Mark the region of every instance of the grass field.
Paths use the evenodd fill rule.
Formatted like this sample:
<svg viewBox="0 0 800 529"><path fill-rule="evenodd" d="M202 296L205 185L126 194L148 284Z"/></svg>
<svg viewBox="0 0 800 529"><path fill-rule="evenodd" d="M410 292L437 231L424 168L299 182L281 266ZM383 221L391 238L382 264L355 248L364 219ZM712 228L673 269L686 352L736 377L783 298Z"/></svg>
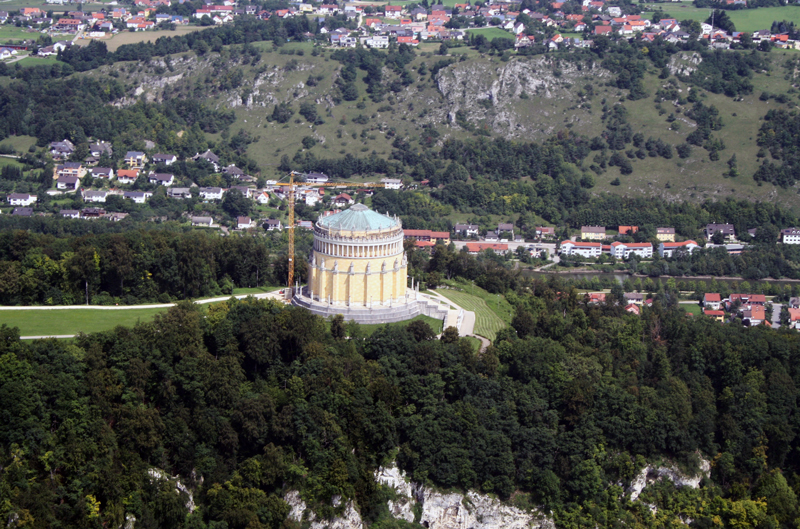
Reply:
<svg viewBox="0 0 800 529"><path fill-rule="evenodd" d="M702 310L698 303L693 303L691 304L681 304L680 306L685 312L693 314L694 316L698 316L702 314Z"/></svg>
<svg viewBox="0 0 800 529"><path fill-rule="evenodd" d="M17 62L18 64L23 67L39 66L48 65L59 64L63 64L54 57L27 57Z"/></svg>
<svg viewBox="0 0 800 529"><path fill-rule="evenodd" d="M267 286L263 287L243 288L234 288L233 295L254 294L268 293L283 288L282 286Z"/></svg>
<svg viewBox="0 0 800 529"><path fill-rule="evenodd" d="M481 351L480 350L480 348L482 344L480 340L476 338L472 337L464 337L463 339L467 340L472 346L475 352Z"/></svg>
<svg viewBox="0 0 800 529"><path fill-rule="evenodd" d="M208 28L199 26L178 26L174 31L168 30L133 32L125 31L119 33L109 40L105 41L109 51L116 51L121 45L143 42L154 42L161 37L171 37L183 35ZM88 45L91 39L86 39L78 42L82 45Z"/></svg>
<svg viewBox="0 0 800 529"><path fill-rule="evenodd" d="M772 22L785 20L800 24L800 6L783 6L781 7L774 7L740 10L726 12L735 25L737 31L753 32L762 29L770 29ZM710 10L705 8L699 9L694 7L691 3L683 2L675 4L660 4L663 13L679 20L689 20L705 21L710 15ZM643 12L643 18L652 18L652 12Z"/></svg>
<svg viewBox="0 0 800 529"><path fill-rule="evenodd" d="M0 42L7 43L12 40L20 40L32 38L35 39L40 35L37 31L30 31L24 28L19 28L13 25L4 24L0 26ZM2 3L0 3L0 7L4 7Z"/></svg>
<svg viewBox="0 0 800 529"><path fill-rule="evenodd" d="M470 285L459 285L469 292L449 289L443 289L437 290L438 293L449 299L466 310L475 312L476 318L474 333L494 341L497 332L509 324L513 315L513 309L503 296L491 294L478 287Z"/></svg>
<svg viewBox="0 0 800 529"><path fill-rule="evenodd" d="M111 329L119 325L132 326L138 322L147 322L152 321L154 315L167 309L100 310L96 309L76 309L72 310L34 310L0 311L0 322L12 327L18 327L22 336L63 335L104 331Z"/></svg>
<svg viewBox="0 0 800 529"><path fill-rule="evenodd" d="M469 32L476 34L480 34L484 35L487 39L491 40L495 38L501 38L514 39L514 35L502 29L495 27L491 27L489 28L482 28L468 29Z"/></svg>

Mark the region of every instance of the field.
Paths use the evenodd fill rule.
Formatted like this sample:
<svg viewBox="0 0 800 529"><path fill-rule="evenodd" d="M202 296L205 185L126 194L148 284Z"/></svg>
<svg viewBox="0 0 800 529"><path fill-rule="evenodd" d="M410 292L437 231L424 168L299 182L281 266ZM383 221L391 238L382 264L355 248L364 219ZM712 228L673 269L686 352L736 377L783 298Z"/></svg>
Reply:
<svg viewBox="0 0 800 529"><path fill-rule="evenodd" d="M116 51L121 45L143 42L154 42L161 37L171 37L184 35L188 33L208 28L197 26L178 26L174 31L166 30L135 32L124 31L119 33L109 40L105 41L109 51ZM87 45L91 41L88 39L78 42L82 45Z"/></svg>
<svg viewBox="0 0 800 529"><path fill-rule="evenodd" d="M59 64L63 64L54 57L26 57L17 62L18 64L23 67L39 66L48 65Z"/></svg>
<svg viewBox="0 0 800 529"><path fill-rule="evenodd" d="M10 43L11 40L20 40L32 38L35 39L40 35L37 31L30 31L26 29L17 27L13 25L4 24L0 26L0 42L5 43ZM0 7L2 7L3 3L0 3Z"/></svg>
<svg viewBox="0 0 800 529"><path fill-rule="evenodd" d="M680 304L680 308L684 310L685 312L690 313L695 316L698 316L702 314L702 310L698 303L693 303L691 304Z"/></svg>
<svg viewBox="0 0 800 529"><path fill-rule="evenodd" d="M763 29L770 29L772 22L785 20L800 24L800 6L784 6L780 7L774 7L740 10L726 12L735 25L737 31L744 31L750 33ZM683 2L674 4L659 4L663 13L679 20L689 20L705 21L710 15L710 11L706 8L700 9L693 7L691 3ZM644 12L643 17L650 19L653 12ZM666 18L663 14L661 18Z"/></svg>
<svg viewBox="0 0 800 529"><path fill-rule="evenodd" d="M152 321L154 315L166 309L149 309L113 310L89 309L59 310L34 310L0 311L0 322L12 327L18 327L22 336L63 335L70 335L82 332L86 333L103 331L111 329L119 325L132 326L138 322L147 322Z"/></svg>
<svg viewBox="0 0 800 529"><path fill-rule="evenodd" d="M514 35L502 29L495 27L488 28L484 28L470 29L466 31L476 34L481 34L485 36L488 40L492 40L495 38L501 38L514 39Z"/></svg>
<svg viewBox="0 0 800 529"><path fill-rule="evenodd" d="M440 289L436 292L449 299L464 309L475 312L476 318L474 333L493 341L496 337L496 333L510 323L513 316L513 307L500 295L491 294L475 286L469 285L465 287L469 292L460 291L449 289Z"/></svg>

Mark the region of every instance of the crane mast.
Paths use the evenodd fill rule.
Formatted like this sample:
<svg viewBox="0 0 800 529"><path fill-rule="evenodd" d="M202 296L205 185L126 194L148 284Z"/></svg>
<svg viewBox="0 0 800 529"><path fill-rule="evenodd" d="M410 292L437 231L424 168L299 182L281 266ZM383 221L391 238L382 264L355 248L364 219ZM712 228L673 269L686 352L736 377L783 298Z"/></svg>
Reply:
<svg viewBox="0 0 800 529"><path fill-rule="evenodd" d="M295 250L295 212L296 190L297 183L294 178L304 174L292 170L289 174L289 183L279 183L276 185L287 187L288 209L288 256L287 293L289 300L293 295L294 272ZM328 183L313 184L313 187L349 187L353 186L370 187L386 187L383 183L332 182Z"/></svg>

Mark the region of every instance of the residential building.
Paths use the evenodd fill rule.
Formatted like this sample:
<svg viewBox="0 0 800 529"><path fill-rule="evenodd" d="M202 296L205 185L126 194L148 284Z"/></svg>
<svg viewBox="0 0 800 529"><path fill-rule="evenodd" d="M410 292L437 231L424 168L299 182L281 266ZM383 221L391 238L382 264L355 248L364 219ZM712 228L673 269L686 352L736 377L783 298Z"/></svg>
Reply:
<svg viewBox="0 0 800 529"><path fill-rule="evenodd" d="M35 195L24 193L12 193L7 196L8 203L13 206L29 206L33 204L37 201L37 196Z"/></svg>
<svg viewBox="0 0 800 529"><path fill-rule="evenodd" d="M706 309L702 312L707 316L710 317L719 322L724 322L725 312L721 310L710 309Z"/></svg>
<svg viewBox="0 0 800 529"><path fill-rule="evenodd" d="M537 227L535 231L536 231L536 236L540 238L551 238L555 237L555 227Z"/></svg>
<svg viewBox="0 0 800 529"><path fill-rule="evenodd" d="M653 254L653 248L651 243L624 243L616 241L610 245L610 252L612 256L618 259L627 259L632 254L644 258L652 258Z"/></svg>
<svg viewBox="0 0 800 529"><path fill-rule="evenodd" d="M757 306L764 307L766 302L766 297L762 294L746 294L736 293L729 296L728 308L731 309L738 304L738 310L749 310Z"/></svg>
<svg viewBox="0 0 800 529"><path fill-rule="evenodd" d="M109 193L106 191L84 190L82 192L83 202L100 203L105 203Z"/></svg>
<svg viewBox="0 0 800 529"><path fill-rule="evenodd" d="M139 173L139 169L121 169L117 171L117 181L121 184L131 184L135 183L138 178Z"/></svg>
<svg viewBox="0 0 800 529"><path fill-rule="evenodd" d="M99 157L105 155L109 157L113 155L113 149L111 143L103 141L98 142L90 144L89 147L90 154L94 157Z"/></svg>
<svg viewBox="0 0 800 529"><path fill-rule="evenodd" d="M729 241L735 238L735 232L734 228L732 224L708 224L705 229L706 238L710 240L718 232L722 233L723 237L725 241Z"/></svg>
<svg viewBox="0 0 800 529"><path fill-rule="evenodd" d="M156 164L162 164L167 166L171 165L177 161L177 156L173 154L167 154L160 153L152 155L152 162Z"/></svg>
<svg viewBox="0 0 800 529"><path fill-rule="evenodd" d="M506 232L510 233L512 240L514 237L514 225L511 223L499 223L497 228L496 228L495 232L499 237Z"/></svg>
<svg viewBox="0 0 800 529"><path fill-rule="evenodd" d="M222 172L230 176L235 179L239 179L246 174L234 165L230 165L224 168L223 168Z"/></svg>
<svg viewBox="0 0 800 529"><path fill-rule="evenodd" d="M789 327L796 329L800 328L800 308L788 308L789 316Z"/></svg>
<svg viewBox="0 0 800 529"><path fill-rule="evenodd" d="M199 190L199 195L202 199L207 200L221 200L223 197L223 189L219 187L200 187Z"/></svg>
<svg viewBox="0 0 800 529"><path fill-rule="evenodd" d="M110 180L114 177L114 172L112 168L102 167L95 167L91 169L90 173L93 178L106 178Z"/></svg>
<svg viewBox="0 0 800 529"><path fill-rule="evenodd" d="M387 189L399 190L402 186L402 180L398 179L388 178L382 178L380 181L384 186Z"/></svg>
<svg viewBox="0 0 800 529"><path fill-rule="evenodd" d="M132 201L137 204L145 204L148 199L154 194L150 192L132 191L127 191L123 193L123 197Z"/></svg>
<svg viewBox="0 0 800 529"><path fill-rule="evenodd" d="M191 192L190 188L182 187L180 188L171 188L167 190L167 198L182 199L191 198Z"/></svg>
<svg viewBox="0 0 800 529"><path fill-rule="evenodd" d="M320 184L329 182L329 177L322 173L308 173L305 178L305 183L316 184Z"/></svg>
<svg viewBox="0 0 800 529"><path fill-rule="evenodd" d="M342 193L334 197L332 201L334 205L338 206L342 206L351 205L355 203L354 199L350 195L345 193Z"/></svg>
<svg viewBox="0 0 800 529"><path fill-rule="evenodd" d="M250 229L253 225L250 217L238 217L237 220L237 229Z"/></svg>
<svg viewBox="0 0 800 529"><path fill-rule="evenodd" d="M213 218L204 216L197 216L195 217L191 217L191 225L193 226L208 227L212 227L213 223Z"/></svg>
<svg viewBox="0 0 800 529"><path fill-rule="evenodd" d="M69 218L76 219L80 218L80 210L64 209L59 211L59 215L63 218Z"/></svg>
<svg viewBox="0 0 800 529"><path fill-rule="evenodd" d="M713 310L719 310L721 306L722 301L719 293L705 293L703 303L706 308Z"/></svg>
<svg viewBox="0 0 800 529"><path fill-rule="evenodd" d="M193 157L193 161L204 160L211 164L214 168L214 172L219 172L220 168L219 164L220 162L220 158L208 149L205 153L198 153Z"/></svg>
<svg viewBox="0 0 800 529"><path fill-rule="evenodd" d="M477 236L479 232L479 225L473 224L459 224L457 223L454 227L454 232L459 235L468 237Z"/></svg>
<svg viewBox="0 0 800 529"><path fill-rule="evenodd" d="M750 326L755 326L761 324L766 319L765 308L762 306L757 305L753 305L750 310L746 310L742 312L742 317L744 322L749 322Z"/></svg>
<svg viewBox="0 0 800 529"><path fill-rule="evenodd" d="M260 204L262 205L266 205L269 203L270 197L268 193L266 192L262 192L256 197L256 201Z"/></svg>
<svg viewBox="0 0 800 529"><path fill-rule="evenodd" d="M428 230L412 230L406 229L404 232L404 239L412 239L418 241L430 241L435 243L440 241L447 245L451 241L449 232L439 232Z"/></svg>
<svg viewBox="0 0 800 529"><path fill-rule="evenodd" d="M659 253L660 257L671 257L676 254L683 252L691 254L699 245L693 239L681 242L662 242L659 246Z"/></svg>
<svg viewBox="0 0 800 529"><path fill-rule="evenodd" d="M640 315L641 309L640 305L630 303L632 304L630 304L626 305L625 310L625 311L636 315Z"/></svg>
<svg viewBox="0 0 800 529"><path fill-rule="evenodd" d="M282 229L282 225L280 221L276 219L269 219L265 222L264 226L266 227L267 231L272 231L276 230L281 231Z"/></svg>
<svg viewBox="0 0 800 529"><path fill-rule="evenodd" d="M800 228L789 228L781 230L781 239L784 244L800 244Z"/></svg>
<svg viewBox="0 0 800 529"><path fill-rule="evenodd" d="M582 242L574 242L570 240L566 240L561 242L561 249L560 251L562 255L578 255L589 258L594 257L600 257L602 250L602 243Z"/></svg>
<svg viewBox="0 0 800 529"><path fill-rule="evenodd" d="M66 163L56 166L56 177L67 176L73 176L78 178L82 178L86 175L86 171L81 163L77 162L66 162Z"/></svg>
<svg viewBox="0 0 800 529"><path fill-rule="evenodd" d="M147 160L145 153L137 151L128 151L124 158L125 163L131 168L141 168L146 164Z"/></svg>
<svg viewBox="0 0 800 529"><path fill-rule="evenodd" d="M602 240L606 238L605 231L605 227L597 226L581 226L581 239L588 240Z"/></svg>
<svg viewBox="0 0 800 529"><path fill-rule="evenodd" d="M469 242L465 244L468 252L468 253L472 255L476 255L482 251L491 250L499 254L504 254L508 252L508 244L503 243Z"/></svg>
<svg viewBox="0 0 800 529"><path fill-rule="evenodd" d="M664 242L675 242L675 229L670 227L661 227L656 229L656 236L657 240Z"/></svg>
<svg viewBox="0 0 800 529"><path fill-rule="evenodd" d="M152 184L157 184L169 187L173 185L175 181L173 174L167 173L151 173L148 178L148 182Z"/></svg>
<svg viewBox="0 0 800 529"><path fill-rule="evenodd" d="M629 304L642 305L644 301L644 295L640 293L634 292L629 293L624 293L623 297L625 301L629 303Z"/></svg>
<svg viewBox="0 0 800 529"><path fill-rule="evenodd" d="M80 179L75 176L60 176L57 181L56 188L62 190L66 190L73 191L77 190L80 186Z"/></svg>
<svg viewBox="0 0 800 529"><path fill-rule="evenodd" d="M59 142L54 142L50 143L50 152L54 159L65 159L72 155L75 149L74 143L73 145L67 138Z"/></svg>
<svg viewBox="0 0 800 529"><path fill-rule="evenodd" d="M638 226L619 226L619 230L618 231L620 235L632 235L638 232Z"/></svg>
<svg viewBox="0 0 800 529"><path fill-rule="evenodd" d="M230 191L234 191L234 190L239 192L247 198L251 198L252 196L252 189L248 187L244 186L230 186L232 187L228 190Z"/></svg>
<svg viewBox="0 0 800 529"><path fill-rule="evenodd" d="M29 207L15 207L12 213L12 216L16 216L31 217L33 214L33 208Z"/></svg>

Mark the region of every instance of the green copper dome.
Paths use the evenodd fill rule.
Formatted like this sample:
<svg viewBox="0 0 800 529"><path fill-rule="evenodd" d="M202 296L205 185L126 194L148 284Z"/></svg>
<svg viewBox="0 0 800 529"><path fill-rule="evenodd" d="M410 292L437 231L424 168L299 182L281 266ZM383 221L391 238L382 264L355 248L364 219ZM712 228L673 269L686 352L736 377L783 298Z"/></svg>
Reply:
<svg viewBox="0 0 800 529"><path fill-rule="evenodd" d="M357 204L344 211L320 219L318 223L323 227L334 230L370 231L375 230L384 230L394 228L399 226L399 222L391 217L373 211L363 204Z"/></svg>

